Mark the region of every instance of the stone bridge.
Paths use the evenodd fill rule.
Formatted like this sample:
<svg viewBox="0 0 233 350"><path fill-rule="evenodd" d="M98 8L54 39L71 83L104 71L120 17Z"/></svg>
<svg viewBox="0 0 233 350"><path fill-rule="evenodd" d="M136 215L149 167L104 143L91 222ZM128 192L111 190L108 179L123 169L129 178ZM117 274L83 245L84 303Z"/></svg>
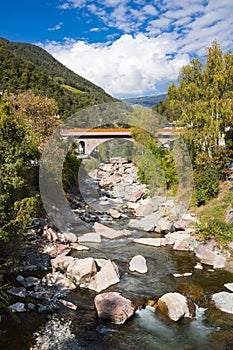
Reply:
<svg viewBox="0 0 233 350"><path fill-rule="evenodd" d="M131 132L129 128L110 128L106 129L61 129L61 136L67 139L67 138L71 137L73 138L77 138L77 156L81 158L88 157L93 151L97 146L107 141L115 139L126 139L130 141L134 142L134 139L132 139ZM161 143L166 147L170 148L171 144L174 140L176 134L184 131L180 129L168 128L164 128L162 129L158 129L158 138Z"/></svg>

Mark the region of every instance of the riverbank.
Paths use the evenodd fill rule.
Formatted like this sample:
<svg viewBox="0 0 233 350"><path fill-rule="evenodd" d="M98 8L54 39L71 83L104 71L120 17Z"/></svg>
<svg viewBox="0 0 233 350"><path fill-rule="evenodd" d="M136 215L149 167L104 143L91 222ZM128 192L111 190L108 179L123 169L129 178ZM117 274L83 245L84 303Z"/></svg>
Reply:
<svg viewBox="0 0 233 350"><path fill-rule="evenodd" d="M195 233L196 215L188 214L178 220L173 214L175 205L174 200L158 198L154 199L147 196L147 188L138 182L136 170L133 165L115 158L111 163L103 165L88 180L83 190L83 197L88 205L83 203L83 198L69 195L72 208L88 226L90 231L78 236L71 232L58 232L46 222L38 223L38 229L28 235L38 248L38 267L35 263L36 259L33 255L27 257L27 263L14 269L15 284L11 291L17 309L20 313L13 313L20 319L29 314L39 317L51 314L71 320L70 331L78 339L77 346L93 349L108 349L137 348L135 336L136 332L149 349L172 349L174 345L184 349L191 347L210 349L208 336L217 331L216 325L221 319L222 324L219 330L229 335L233 322L233 318L230 312L231 299L227 299L228 309L220 310L222 301L213 297L224 291L224 309L226 305L226 299L232 296L231 286L233 275L225 270L225 264L231 257L224 254L217 242L210 241L206 244ZM97 317L96 297L107 292L118 292L131 303L133 310L124 326L110 323ZM195 313L190 313L191 319L187 325L183 316L188 315L187 310L182 314L183 306L181 306L180 320L177 327L161 314L158 307L158 300L169 293L180 293L185 306L191 301L196 308ZM163 333L168 334L171 326L174 332L173 346L169 339L164 339ZM134 258L140 256L145 260L141 270L141 262L137 263ZM51 324L47 319L44 330L46 335ZM197 340L195 333L200 329L203 333ZM186 334L187 339L181 339L181 334ZM96 198L95 193L100 194L100 198ZM44 339L42 332L39 339ZM112 315L107 316L113 321ZM218 349L214 344L211 348ZM5 324L3 319L1 327Z"/></svg>

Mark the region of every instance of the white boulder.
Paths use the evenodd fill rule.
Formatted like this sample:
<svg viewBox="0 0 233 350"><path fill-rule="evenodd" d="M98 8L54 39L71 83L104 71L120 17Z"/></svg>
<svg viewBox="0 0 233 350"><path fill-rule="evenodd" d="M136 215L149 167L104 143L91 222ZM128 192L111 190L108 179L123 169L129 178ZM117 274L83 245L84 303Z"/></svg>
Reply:
<svg viewBox="0 0 233 350"><path fill-rule="evenodd" d="M131 260L129 264L129 270L133 272L134 271L138 272L139 273L147 273L148 271L147 262L146 264L146 259L141 255L135 255Z"/></svg>
<svg viewBox="0 0 233 350"><path fill-rule="evenodd" d="M224 284L225 287L229 290L233 292L233 283L228 283Z"/></svg>
<svg viewBox="0 0 233 350"><path fill-rule="evenodd" d="M212 300L214 301L216 308L217 308L224 312L233 314L233 293L225 292L220 292L218 293L217 293L212 296Z"/></svg>
<svg viewBox="0 0 233 350"><path fill-rule="evenodd" d="M92 233L87 233L82 235L78 237L78 242L81 243L85 242L88 243L88 242L91 243L100 243L101 241L101 237L99 233L95 232L90 232Z"/></svg>
<svg viewBox="0 0 233 350"><path fill-rule="evenodd" d="M117 283L121 280L120 279L118 268L116 264L110 260L107 260L103 265L101 269L92 277L88 286L88 288L95 291L99 293L103 290L107 289L108 287Z"/></svg>
<svg viewBox="0 0 233 350"><path fill-rule="evenodd" d="M156 309L157 308L166 315L173 321L177 321L183 317L192 318L194 317L195 313L195 305L190 301L188 302L187 298L181 294L176 292L174 293L168 293L162 296L158 301L156 305Z"/></svg>

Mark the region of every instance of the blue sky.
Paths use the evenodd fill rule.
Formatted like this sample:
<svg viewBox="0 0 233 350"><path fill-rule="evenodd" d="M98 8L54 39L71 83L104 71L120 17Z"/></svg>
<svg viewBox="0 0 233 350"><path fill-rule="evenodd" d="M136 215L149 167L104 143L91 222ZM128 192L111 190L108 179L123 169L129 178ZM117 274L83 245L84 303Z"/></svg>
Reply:
<svg viewBox="0 0 233 350"><path fill-rule="evenodd" d="M38 44L47 50L56 58L72 70L102 87L109 93L117 97L139 96L163 92L171 81L175 80L182 66L188 64L190 59L197 55L204 59L207 47L211 46L213 40L217 40L221 45L223 51L232 50L233 26L233 0L156 0L152 1L142 0L129 1L125 0L102 0L98 1L86 0L30 0L13 1L9 0L1 2L0 17L0 35L12 41L18 41Z"/></svg>

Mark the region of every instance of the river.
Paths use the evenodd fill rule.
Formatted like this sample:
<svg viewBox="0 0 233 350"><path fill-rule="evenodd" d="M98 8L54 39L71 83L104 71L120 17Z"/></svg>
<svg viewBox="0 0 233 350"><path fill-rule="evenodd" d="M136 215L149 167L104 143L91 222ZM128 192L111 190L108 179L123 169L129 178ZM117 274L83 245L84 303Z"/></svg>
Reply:
<svg viewBox="0 0 233 350"><path fill-rule="evenodd" d="M136 244L132 242L132 237L115 241L103 241L99 244L91 244L89 252L76 253L76 257L89 257L109 258L118 264L121 277L120 283L109 288L110 291L116 291L122 293L122 295L143 305L150 299L156 299L167 292L174 291L191 294L197 305L196 319L192 320L183 319L178 322L173 322L158 314L151 308L142 307L137 310L134 316L123 325L115 325L98 319L93 302L96 293L85 289L78 288L66 297L78 307L76 311L61 307L56 313L56 317L72 320L72 330L83 349L113 350L130 349L165 350L180 349L184 350L193 349L203 350L216 349L232 349L232 347L220 348L216 345L216 338L215 333L225 331L231 335L233 316L214 309L210 302L210 297L213 293L224 290L224 283L233 282L233 274L220 270L212 270L205 266L203 270L195 270L194 267L197 261L193 253L185 252L176 252L168 247L150 247ZM33 333L38 330L39 326L43 326L51 315L34 311L25 313L18 313L1 321L1 349L8 350L29 349L33 342ZM128 272L128 261L136 254L141 254L146 258L149 271L143 275L136 273ZM183 273L192 271L192 276L180 278L175 278L172 273ZM134 237L143 236L142 232L134 231Z"/></svg>
<svg viewBox="0 0 233 350"><path fill-rule="evenodd" d="M71 329L82 349L93 350L142 350L216 350L233 349L233 315L216 310L211 300L211 296L215 293L226 290L224 284L233 282L233 274L220 269L215 270L206 265L200 270L194 268L198 260L193 252L174 251L172 246L152 247L133 243L134 238L151 236L156 237L162 237L158 234L131 230L133 236L115 240L104 240L100 243L89 243L90 251L72 252L73 257L83 258L87 257L111 259L117 264L120 274L120 282L107 290L120 292L123 296L132 300L139 306L135 314L124 325L115 325L98 318L94 305L94 300L96 293L87 289L77 288L67 295L66 299L77 305L77 310L71 310L61 305L54 313L33 311L13 314L4 314L0 323L0 350L29 350L35 343L34 333L39 331L55 315L57 319L71 321ZM146 307L149 300L156 300L166 292L179 292L192 298L196 305L196 319L182 319L177 322L171 321L151 307ZM146 258L148 269L147 274L141 274L129 271L128 264L132 257L139 254ZM112 225L117 229L128 228L128 218L104 223ZM26 273L40 278L48 272L39 270ZM172 274L181 273L191 272L192 276L176 278ZM16 273L10 277L11 283L15 282ZM46 350L58 350L53 345ZM32 298L26 302L36 302Z"/></svg>

